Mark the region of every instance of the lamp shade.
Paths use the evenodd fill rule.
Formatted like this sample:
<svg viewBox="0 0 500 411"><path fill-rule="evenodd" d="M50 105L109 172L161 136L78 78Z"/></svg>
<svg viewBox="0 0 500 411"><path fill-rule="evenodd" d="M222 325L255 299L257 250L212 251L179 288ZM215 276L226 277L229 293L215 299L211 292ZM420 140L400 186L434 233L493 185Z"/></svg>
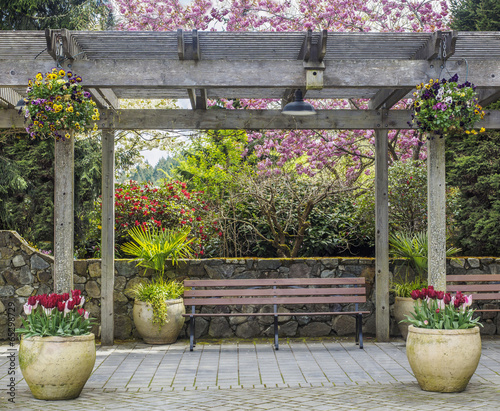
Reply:
<svg viewBox="0 0 500 411"><path fill-rule="evenodd" d="M305 116L312 115L316 114L316 112L311 104L308 103L303 100L302 90L298 89L295 93L295 98L293 102L287 104L282 110L282 114L294 116Z"/></svg>
<svg viewBox="0 0 500 411"><path fill-rule="evenodd" d="M20 99L16 104L15 109L19 109L18 110L22 108L22 107L26 105L24 98L22 99Z"/></svg>

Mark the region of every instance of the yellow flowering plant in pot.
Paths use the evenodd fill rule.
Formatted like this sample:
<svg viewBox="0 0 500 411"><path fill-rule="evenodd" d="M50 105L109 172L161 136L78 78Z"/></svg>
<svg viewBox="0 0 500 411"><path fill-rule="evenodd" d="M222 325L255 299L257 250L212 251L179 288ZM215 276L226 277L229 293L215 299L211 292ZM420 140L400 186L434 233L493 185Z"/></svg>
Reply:
<svg viewBox="0 0 500 411"><path fill-rule="evenodd" d="M84 90L82 86L82 78L62 69L54 68L44 75L39 72L34 79L28 80L27 96L24 100L25 105L19 110L19 114L24 114L25 120L28 124L26 130L30 138L36 140L42 140L53 137L57 141L71 138L70 131L80 132L92 130L97 130L97 122L99 118L99 112L90 93Z"/></svg>
<svg viewBox="0 0 500 411"><path fill-rule="evenodd" d="M474 127L475 123L484 117L484 112L479 104L475 86L471 83L467 81L461 84L458 81L458 75L456 74L449 79L430 79L427 84L422 83L416 86L417 91L413 93L414 99L412 107L414 111L412 117L412 121L408 123L411 126L416 125L421 132L442 134L459 134L464 132L468 134L478 134ZM479 132L484 132L485 128L481 128Z"/></svg>

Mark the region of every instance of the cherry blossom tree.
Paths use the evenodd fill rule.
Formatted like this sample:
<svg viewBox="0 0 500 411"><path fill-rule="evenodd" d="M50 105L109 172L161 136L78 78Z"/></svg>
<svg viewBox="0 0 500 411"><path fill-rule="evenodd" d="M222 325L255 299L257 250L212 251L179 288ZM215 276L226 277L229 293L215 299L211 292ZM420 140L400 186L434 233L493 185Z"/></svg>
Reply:
<svg viewBox="0 0 500 411"><path fill-rule="evenodd" d="M179 29L242 31L285 31L326 30L338 32L401 32L405 31L424 32L446 29L448 22L448 3L444 0L302 0L294 1L260 0L194 0L185 6L180 0L116 0L117 28L123 30L143 30L166 31ZM285 162L296 160L297 172L313 175L325 167L333 167L340 156L350 154L354 162L350 172L353 177L361 170L369 171L368 167L373 161L374 134L372 130L336 131L289 131L272 130L264 133L249 133L249 142L254 144L257 155L261 158L260 168L269 173L280 169ZM422 139L417 131L390 131L389 136L390 160L425 160L426 154ZM261 109L276 106L277 101L242 99L236 102L232 100L222 100L208 105L221 104L228 109ZM367 101L325 100L310 102L320 109L346 108L367 109ZM403 100L394 108L407 108Z"/></svg>

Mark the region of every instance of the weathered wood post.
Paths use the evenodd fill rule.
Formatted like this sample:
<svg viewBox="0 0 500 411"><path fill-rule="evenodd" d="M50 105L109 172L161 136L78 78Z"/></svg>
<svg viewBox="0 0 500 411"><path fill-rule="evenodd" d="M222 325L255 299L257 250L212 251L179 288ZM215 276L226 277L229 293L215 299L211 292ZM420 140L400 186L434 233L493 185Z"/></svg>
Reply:
<svg viewBox="0 0 500 411"><path fill-rule="evenodd" d="M376 140L375 144L376 156L375 167L376 171L375 180L376 203L375 210L375 228L376 232L375 241L375 250L376 258L375 267L376 289L376 336L378 341L388 341L390 334L389 288L389 247L388 200L388 130L376 130Z"/></svg>
<svg viewBox="0 0 500 411"><path fill-rule="evenodd" d="M55 141L54 192L54 292L59 293L65 293L73 289L74 234L74 134L70 132L70 138L63 141Z"/></svg>
<svg viewBox="0 0 500 411"><path fill-rule="evenodd" d="M114 222L115 224L114 197L115 152L114 147L114 130L102 130L102 216L101 218L102 222L101 253L102 257L101 272L101 341L102 345L113 345L114 339L114 309L113 305L114 277L114 257L115 235Z"/></svg>
<svg viewBox="0 0 500 411"><path fill-rule="evenodd" d="M446 291L446 204L445 181L445 137L432 133L428 135L428 158L427 156L428 178L427 187L428 195L428 284L434 286L436 290Z"/></svg>

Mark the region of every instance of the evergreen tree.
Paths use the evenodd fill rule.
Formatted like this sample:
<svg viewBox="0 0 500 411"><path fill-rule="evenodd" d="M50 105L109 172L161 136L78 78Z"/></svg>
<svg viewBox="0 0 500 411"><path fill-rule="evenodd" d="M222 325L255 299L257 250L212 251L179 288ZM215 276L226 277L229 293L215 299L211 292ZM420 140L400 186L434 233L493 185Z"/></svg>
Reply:
<svg viewBox="0 0 500 411"><path fill-rule="evenodd" d="M42 30L46 28L66 28L72 30L96 29L97 28L104 29L112 24L111 20L112 16L108 7L106 0L0 0L0 30Z"/></svg>
<svg viewBox="0 0 500 411"><path fill-rule="evenodd" d="M453 17L451 27L456 30L467 31L500 31L500 1L496 0L451 0L451 8Z"/></svg>
<svg viewBox="0 0 500 411"><path fill-rule="evenodd" d="M465 134L459 139L451 139L447 141L446 164L448 185L460 188L457 200L457 211L453 217L455 221L455 229L453 234L455 245L461 247L465 255L500 255L500 132L492 131L487 133L475 134ZM452 28L457 30L470 31L500 31L500 2L496 0L451 0L452 20ZM497 110L500 106L498 101L488 106Z"/></svg>
<svg viewBox="0 0 500 411"><path fill-rule="evenodd" d="M455 245L462 248L465 255L488 256L500 256L500 131L476 134L464 134L463 138L447 141L447 160L446 164L448 184L458 187L460 191L457 202L456 222Z"/></svg>

